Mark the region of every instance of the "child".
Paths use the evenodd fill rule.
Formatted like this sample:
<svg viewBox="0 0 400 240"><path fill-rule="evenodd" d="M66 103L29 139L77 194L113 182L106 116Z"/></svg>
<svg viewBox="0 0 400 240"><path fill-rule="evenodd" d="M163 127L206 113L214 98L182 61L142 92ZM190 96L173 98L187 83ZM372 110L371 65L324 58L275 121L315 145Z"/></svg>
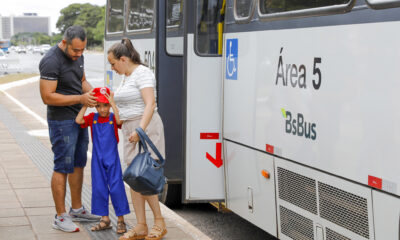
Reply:
<svg viewBox="0 0 400 240"><path fill-rule="evenodd" d="M84 116L88 106L83 106L76 118L76 123L81 125L82 128L91 127L91 132L93 144L91 168L92 184L92 214L98 215L102 217L99 223L91 228L92 231L97 231L112 228L109 217L108 204L110 195L115 212L118 217L117 233L121 234L126 232L126 226L123 215L129 214L130 212L122 177L122 171L118 151L118 128L121 128L122 121L120 119L119 114L114 101L113 95L107 87L92 89L97 102L96 108L97 112ZM114 114L110 112L110 107L112 107Z"/></svg>

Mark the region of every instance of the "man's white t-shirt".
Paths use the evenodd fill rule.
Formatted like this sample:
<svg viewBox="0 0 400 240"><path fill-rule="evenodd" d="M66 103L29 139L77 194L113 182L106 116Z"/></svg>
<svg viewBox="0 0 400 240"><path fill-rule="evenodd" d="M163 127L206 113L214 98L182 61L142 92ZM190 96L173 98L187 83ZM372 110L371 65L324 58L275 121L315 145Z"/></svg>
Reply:
<svg viewBox="0 0 400 240"><path fill-rule="evenodd" d="M124 76L124 77L114 95L115 102L119 110L120 120L127 120L132 119L143 114L145 106L140 90L147 87L151 87L154 88L154 95L156 99L156 82L155 77L153 73L147 66L139 65L131 74L130 76Z"/></svg>

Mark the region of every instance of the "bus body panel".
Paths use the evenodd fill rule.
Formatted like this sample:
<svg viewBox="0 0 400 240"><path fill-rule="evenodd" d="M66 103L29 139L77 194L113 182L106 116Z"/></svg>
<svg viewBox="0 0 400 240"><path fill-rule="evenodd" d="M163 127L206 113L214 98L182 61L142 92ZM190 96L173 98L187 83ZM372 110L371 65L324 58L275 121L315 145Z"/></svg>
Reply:
<svg viewBox="0 0 400 240"><path fill-rule="evenodd" d="M371 179L381 179L383 190L400 196L400 161L393 161L394 156L400 156L400 129L397 124L400 120L400 112L394 109L400 109L400 100L398 96L400 69L397 65L400 61L400 53L392 49L400 39L400 34L393 34L393 29L400 27L400 22L375 23L298 29L237 33L230 33L225 36L225 44L231 39L238 39L237 80L224 79L224 104L224 138L266 151L266 144L274 146L276 155L367 185L371 183ZM228 58L224 55L225 67Z"/></svg>
<svg viewBox="0 0 400 240"><path fill-rule="evenodd" d="M375 190L372 191L374 210L375 237L376 240L395 239L400 239L400 203L399 199L395 197L385 193Z"/></svg>
<svg viewBox="0 0 400 240"><path fill-rule="evenodd" d="M372 196L371 189L349 181L285 160L279 158L275 158L276 190L277 202L278 230L280 239L297 239L296 236L303 235L302 239L318 239L317 234L319 231L327 239L335 239L374 240L374 224L372 206ZM298 223L296 225L292 224L294 222Z"/></svg>
<svg viewBox="0 0 400 240"><path fill-rule="evenodd" d="M266 154L228 141L224 141L224 145L227 161L225 161L226 175L226 190L227 194L226 201L227 207L235 213L276 237L277 236L276 213L275 188L274 162L273 157ZM262 175L262 171L269 173L268 177Z"/></svg>

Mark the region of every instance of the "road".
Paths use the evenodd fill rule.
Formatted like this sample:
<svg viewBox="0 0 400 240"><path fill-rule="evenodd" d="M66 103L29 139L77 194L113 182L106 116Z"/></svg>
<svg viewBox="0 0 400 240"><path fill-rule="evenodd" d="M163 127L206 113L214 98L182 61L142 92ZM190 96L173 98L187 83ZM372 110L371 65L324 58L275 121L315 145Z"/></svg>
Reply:
<svg viewBox="0 0 400 240"><path fill-rule="evenodd" d="M237 240L241 239L262 240L274 240L276 239L257 227L231 212L218 212L216 208L209 204L188 204L172 209L174 211L212 239L219 240ZM11 89L7 91L15 97L25 105L30 107L30 109L46 120L46 108L41 101L38 88L38 82L36 82ZM91 53L85 52L85 70L87 79L94 87L103 86L104 62L104 55L100 53ZM31 54L33 53L21 54L11 53L8 57L18 60L23 73L39 73L38 69L38 65L42 56L39 54ZM37 90L37 98L36 102L27 102L24 98L24 92L29 91L33 89Z"/></svg>

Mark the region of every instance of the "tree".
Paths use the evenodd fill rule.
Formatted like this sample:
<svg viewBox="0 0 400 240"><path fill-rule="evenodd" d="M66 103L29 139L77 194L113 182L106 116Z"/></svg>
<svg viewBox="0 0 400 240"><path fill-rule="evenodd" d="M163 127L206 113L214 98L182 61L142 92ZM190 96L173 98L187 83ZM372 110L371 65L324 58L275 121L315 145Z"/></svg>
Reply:
<svg viewBox="0 0 400 240"><path fill-rule="evenodd" d="M104 33L105 7L101 7L87 3L85 4L72 4L64 8L60 11L61 15L57 22L56 26L60 31L63 34L67 28L73 25L78 25L84 27L86 31L88 44L90 46L96 45L100 45L103 43ZM103 29L97 29L101 27Z"/></svg>
<svg viewBox="0 0 400 240"><path fill-rule="evenodd" d="M94 40L102 43L102 45L104 40L105 24L105 6L103 6L102 9L102 16L103 16L102 20L98 22L95 29L93 33L94 33Z"/></svg>

